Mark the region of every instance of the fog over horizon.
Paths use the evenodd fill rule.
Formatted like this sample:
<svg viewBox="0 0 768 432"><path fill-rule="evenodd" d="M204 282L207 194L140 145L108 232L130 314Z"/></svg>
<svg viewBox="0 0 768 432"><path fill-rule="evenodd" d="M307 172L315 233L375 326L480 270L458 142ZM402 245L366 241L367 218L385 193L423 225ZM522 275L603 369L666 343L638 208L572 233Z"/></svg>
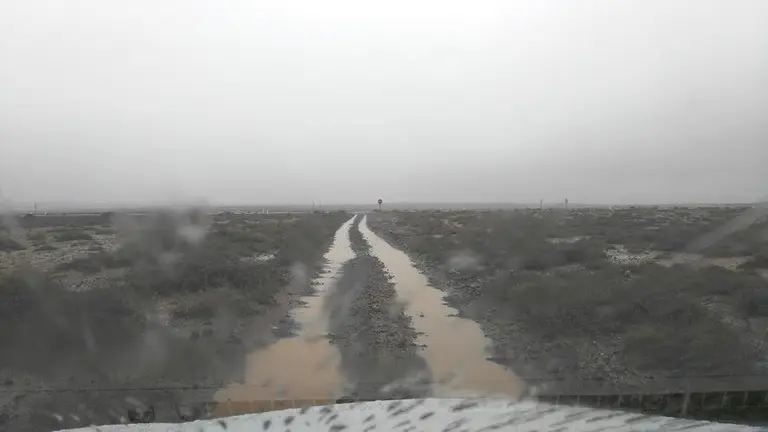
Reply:
<svg viewBox="0 0 768 432"><path fill-rule="evenodd" d="M617 204L750 202L768 200L768 1L752 0L733 2L705 0L670 1L434 1L407 2L299 1L70 1L6 0L0 3L0 191L4 201L17 204L132 205L205 202L214 205L374 203L379 196L388 202L560 202L567 196L572 203Z"/></svg>

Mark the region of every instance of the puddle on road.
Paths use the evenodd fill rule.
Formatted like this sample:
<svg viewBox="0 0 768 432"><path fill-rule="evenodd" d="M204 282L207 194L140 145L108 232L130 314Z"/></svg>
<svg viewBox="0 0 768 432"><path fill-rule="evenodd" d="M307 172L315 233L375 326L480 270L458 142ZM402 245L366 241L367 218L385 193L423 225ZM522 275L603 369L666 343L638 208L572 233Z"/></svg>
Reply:
<svg viewBox="0 0 768 432"><path fill-rule="evenodd" d="M251 412L250 402L257 401L296 399L309 400L319 400L336 399L343 394L344 379L340 369L340 353L327 341L328 324L322 310L326 292L333 284L342 265L354 256L349 240L349 229L354 217L341 226L335 234L334 242L325 256L327 261L323 273L316 280L315 295L302 297L306 305L292 310L292 316L300 326L297 336L278 340L273 344L248 355L244 384L233 384L216 393L215 399L219 404L215 412L219 415L230 415Z"/></svg>
<svg viewBox="0 0 768 432"><path fill-rule="evenodd" d="M522 382L513 372L498 364L487 360L487 352L490 342L484 335L478 324L473 321L454 316L457 311L443 303L443 292L429 285L428 279L413 266L408 256L387 243L367 227L367 216L360 225L361 232L372 248L372 253L378 257L394 277L398 299L406 303L406 312L411 318L415 330L421 334L416 342L427 346L419 352L431 370L435 382L431 388L435 397L489 395L520 396L523 388ZM437 383L451 377L451 381L444 384Z"/></svg>

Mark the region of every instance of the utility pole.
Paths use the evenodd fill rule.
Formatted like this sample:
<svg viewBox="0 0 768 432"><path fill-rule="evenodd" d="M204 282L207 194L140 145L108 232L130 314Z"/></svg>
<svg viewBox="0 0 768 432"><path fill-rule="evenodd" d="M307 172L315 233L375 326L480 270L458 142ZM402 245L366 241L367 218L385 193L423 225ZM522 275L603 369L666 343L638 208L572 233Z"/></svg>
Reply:
<svg viewBox="0 0 768 432"><path fill-rule="evenodd" d="M543 199L540 199L540 211L543 211Z"/></svg>

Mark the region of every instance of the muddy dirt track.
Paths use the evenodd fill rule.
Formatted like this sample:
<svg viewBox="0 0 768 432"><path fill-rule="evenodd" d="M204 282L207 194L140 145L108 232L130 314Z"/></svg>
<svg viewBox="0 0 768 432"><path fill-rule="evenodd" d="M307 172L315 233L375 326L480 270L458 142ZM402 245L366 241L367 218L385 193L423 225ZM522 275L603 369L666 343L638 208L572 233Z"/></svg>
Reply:
<svg viewBox="0 0 768 432"><path fill-rule="evenodd" d="M486 359L488 341L474 322L457 317L456 311L444 305L441 292L429 286L426 278L413 267L406 255L390 246L368 229L363 215L359 215L340 228L326 257L326 269L314 294L304 298L304 305L293 311L300 325L297 334L254 352L245 384L229 386L216 396L225 408L220 413L235 413L250 409L239 401L274 399L361 400L480 394L519 395L523 386L511 371Z"/></svg>
<svg viewBox="0 0 768 432"><path fill-rule="evenodd" d="M359 232L360 216L350 230L350 241L356 256L344 264L341 276L325 301L325 309L330 319L330 338L341 354L341 367L350 385L345 396L352 399L371 399L421 397L430 393L427 384L430 380L430 374L425 361L418 355L419 347L415 344L417 335L411 324L411 318L404 313L404 305L398 303L394 286L381 261L370 253L370 247Z"/></svg>
<svg viewBox="0 0 768 432"><path fill-rule="evenodd" d="M439 397L486 394L519 397L523 386L512 371L487 360L489 343L476 323L456 316L457 311L444 305L442 292L430 286L426 277L413 267L407 255L393 248L369 229L365 217L358 214L349 236L356 257L347 262L342 269L342 275L326 300L326 308L329 312L331 337L341 353L341 367L350 384L352 399L417 397L430 395Z"/></svg>

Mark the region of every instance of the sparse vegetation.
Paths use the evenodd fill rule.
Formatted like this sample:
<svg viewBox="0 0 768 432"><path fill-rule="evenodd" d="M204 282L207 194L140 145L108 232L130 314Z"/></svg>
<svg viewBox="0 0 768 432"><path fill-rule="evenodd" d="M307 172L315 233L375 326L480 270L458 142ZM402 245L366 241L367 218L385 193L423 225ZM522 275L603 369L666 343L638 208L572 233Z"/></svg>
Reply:
<svg viewBox="0 0 768 432"><path fill-rule="evenodd" d="M16 251L26 249L23 245L17 241L11 238L6 236L0 235L0 251Z"/></svg>
<svg viewBox="0 0 768 432"><path fill-rule="evenodd" d="M727 232L720 227L744 214L748 209L714 208L673 208L581 209L570 211L539 210L375 213L369 216L372 229L410 254L437 286L448 290L446 299L468 317L477 320L494 342L496 360L531 378L592 380L626 386L640 385L645 379L684 374L762 373L768 354L761 345L766 329L737 324L765 318L768 301L768 283L758 275L711 266L657 265L655 260L673 253L699 251L702 261L714 257L753 255L743 268L763 267L761 234L766 230L765 220L758 217ZM472 264L456 269L457 256Z"/></svg>
<svg viewBox="0 0 768 432"><path fill-rule="evenodd" d="M78 241L83 240L87 241L92 240L92 236L88 232L80 230L74 229L59 231L53 235L55 241L61 242Z"/></svg>
<svg viewBox="0 0 768 432"><path fill-rule="evenodd" d="M29 241L40 243L45 243L48 241L48 237L45 231L41 230L31 230L31 229L27 231L27 236L26 236Z"/></svg>
<svg viewBox="0 0 768 432"><path fill-rule="evenodd" d="M75 293L64 290L46 275L32 269L20 269L4 277L0 284L3 288L0 292L0 338L3 348L0 352L0 366L7 371L18 371L51 379L60 373L69 374L73 373L91 377L107 371L109 363L103 362L117 353L129 352L138 342L142 336L144 326L143 315L130 306L125 295L116 290L99 290ZM52 364L49 357L54 352L57 360ZM84 328L89 333L88 338L83 337ZM92 346L99 346L95 352Z"/></svg>
<svg viewBox="0 0 768 432"><path fill-rule="evenodd" d="M83 216L35 216L18 218L18 224L32 235L33 248L27 251L4 234L0 238L0 247L13 259L0 260L0 369L3 379L14 381L32 380L48 387L99 386L193 385L241 379L242 359L263 337L251 338L247 343L232 331L238 327L269 334L277 323L260 317L268 303L273 311L288 311L291 299L275 300L275 295L291 283L290 270L298 264L307 267L309 276L332 239L334 232L349 217L344 213L209 216L201 212L168 212L133 216L107 213ZM48 404L63 406L70 400L91 396L57 393L25 399L22 405L1 406L0 414L14 421L28 429L49 430L62 425L30 422L30 415ZM97 423L119 423L116 410L104 408L93 421ZM115 393L111 407L126 404L125 397L136 392ZM164 309L171 321L161 325L154 316ZM152 399L175 397L154 394L141 396L145 402ZM251 259L268 254L277 258L267 260ZM308 291L311 280L300 281ZM88 407L98 402L89 399ZM205 345L196 340L205 337ZM274 319L284 319L278 312Z"/></svg>
<svg viewBox="0 0 768 432"><path fill-rule="evenodd" d="M748 261L738 267L744 269L752 269L761 268L768 269L768 251L764 252L762 251L757 254L751 257Z"/></svg>
<svg viewBox="0 0 768 432"><path fill-rule="evenodd" d="M123 254L119 253L99 252L75 260L63 263L57 266L55 270L62 271L74 270L86 274L94 274L107 269L120 268L124 268L131 265L131 260Z"/></svg>

